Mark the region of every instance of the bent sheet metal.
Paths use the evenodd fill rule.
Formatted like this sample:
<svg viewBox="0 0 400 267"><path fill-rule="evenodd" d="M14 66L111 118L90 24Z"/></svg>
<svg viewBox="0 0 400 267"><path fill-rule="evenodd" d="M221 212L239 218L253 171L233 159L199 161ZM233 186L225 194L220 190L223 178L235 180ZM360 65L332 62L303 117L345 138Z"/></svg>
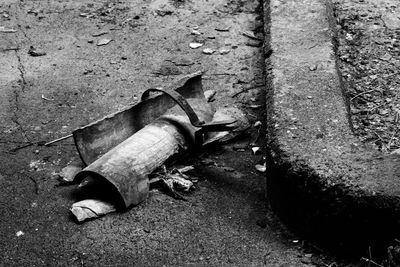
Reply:
<svg viewBox="0 0 400 267"><path fill-rule="evenodd" d="M228 131L237 126L237 116L243 122L244 114L237 111L231 112L227 109L215 112L204 96L201 79L201 72L186 76L164 89L160 88L150 89L143 94L142 101L135 105L82 128L73 132L75 143L82 160L88 166L75 176L75 181L80 182L88 177L100 180L117 190L121 198L120 202L124 208L140 203L147 197L149 186L148 175L165 162L168 158L182 150L201 144L208 140L218 138L217 131ZM151 91L158 91L163 93L154 96L150 96Z"/></svg>

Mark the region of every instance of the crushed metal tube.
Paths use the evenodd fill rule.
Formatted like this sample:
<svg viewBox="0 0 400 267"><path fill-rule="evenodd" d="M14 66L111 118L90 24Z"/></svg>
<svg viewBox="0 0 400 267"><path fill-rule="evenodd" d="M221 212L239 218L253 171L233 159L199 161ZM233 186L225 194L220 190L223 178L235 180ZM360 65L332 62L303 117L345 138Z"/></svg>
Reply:
<svg viewBox="0 0 400 267"><path fill-rule="evenodd" d="M118 207L122 209L138 204L147 198L149 190L149 175L171 157L184 151L215 142L228 140L248 128L249 124L243 112L236 108L226 108L215 111L207 101L202 90L201 73L198 72L187 76L164 89L158 88L150 90L162 94L152 95L145 91L141 102L133 106L73 132L75 143L82 160L87 166L74 177L74 182L80 183L80 189L89 185L83 182L87 177L91 177L92 182L100 181L106 186L105 190L116 191L119 197L117 203L108 203L98 199L78 202L72 205L71 211L79 221L97 217L115 211ZM170 188L172 193L176 194L175 188L188 191L194 184L179 173L169 173L163 180L164 186Z"/></svg>

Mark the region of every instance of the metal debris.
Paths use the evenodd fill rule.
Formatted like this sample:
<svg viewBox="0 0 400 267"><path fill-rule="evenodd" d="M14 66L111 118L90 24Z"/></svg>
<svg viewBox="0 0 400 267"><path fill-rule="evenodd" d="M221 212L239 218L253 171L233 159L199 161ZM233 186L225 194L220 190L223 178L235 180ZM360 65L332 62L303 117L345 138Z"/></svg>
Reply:
<svg viewBox="0 0 400 267"><path fill-rule="evenodd" d="M96 218L112 212L115 212L116 210L115 206L109 203L100 200L92 199L87 199L74 203L71 208L71 211L79 222L82 222L88 219Z"/></svg>
<svg viewBox="0 0 400 267"><path fill-rule="evenodd" d="M76 174L82 170L82 166L74 165L69 165L65 167L64 167L59 174L59 175L65 183L66 182L72 182Z"/></svg>

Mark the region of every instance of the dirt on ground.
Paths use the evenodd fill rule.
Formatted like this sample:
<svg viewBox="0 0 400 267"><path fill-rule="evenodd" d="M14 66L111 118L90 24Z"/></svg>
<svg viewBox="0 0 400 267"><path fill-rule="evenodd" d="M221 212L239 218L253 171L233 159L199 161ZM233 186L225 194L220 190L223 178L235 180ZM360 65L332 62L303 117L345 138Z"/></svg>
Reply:
<svg viewBox="0 0 400 267"><path fill-rule="evenodd" d="M364 141L370 143L378 149L384 152L392 152L400 148L399 128L400 114L400 71L400 29L399 2L392 0L365 0L353 1L341 0L335 2L335 12L337 17L339 38L338 54L340 61L339 67L346 85L346 93L350 103L352 120L355 133Z"/></svg>
<svg viewBox="0 0 400 267"><path fill-rule="evenodd" d="M238 106L246 112L251 123L262 119L264 86L262 43L262 10L259 2L234 0L223 1L147 0L142 1L110 0L54 0L32 1L5 0L0 2L0 196L0 240L1 266L50 266L159 265L332 266L335 261L323 252L287 231L267 208L265 193L265 174L256 171L255 165L263 161L263 155L254 155L248 145L259 134L255 127L234 145L245 147L239 151L231 144L192 154L185 163L196 164L200 180L194 191L187 195L188 201L176 200L156 190L152 190L148 199L136 207L81 224L76 223L68 209L75 200L76 186L59 186L58 174L63 167L80 159L72 141L68 139L51 147L38 146L36 142L47 141L67 135L79 127L136 102L145 89L165 84L177 77L200 69L205 71L203 78L204 90L216 90L214 106ZM190 47L190 43L201 43L201 47L195 49Z"/></svg>

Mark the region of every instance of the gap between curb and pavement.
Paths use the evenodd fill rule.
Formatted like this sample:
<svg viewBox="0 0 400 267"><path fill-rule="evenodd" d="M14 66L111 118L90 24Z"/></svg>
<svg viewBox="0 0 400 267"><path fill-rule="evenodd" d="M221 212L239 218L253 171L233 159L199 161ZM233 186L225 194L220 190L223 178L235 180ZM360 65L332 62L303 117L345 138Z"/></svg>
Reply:
<svg viewBox="0 0 400 267"><path fill-rule="evenodd" d="M268 0L264 2L265 26L265 53L273 53L266 60L268 87L266 102L267 110L267 160L268 164L267 191L270 206L287 224L308 238L345 253L354 254L363 254L370 249L375 253L384 253L387 247L395 243L400 231L400 157L396 155L386 155L375 150L362 143L353 135L348 103L344 96L344 88L336 62L336 33L332 2L323 0Z"/></svg>

